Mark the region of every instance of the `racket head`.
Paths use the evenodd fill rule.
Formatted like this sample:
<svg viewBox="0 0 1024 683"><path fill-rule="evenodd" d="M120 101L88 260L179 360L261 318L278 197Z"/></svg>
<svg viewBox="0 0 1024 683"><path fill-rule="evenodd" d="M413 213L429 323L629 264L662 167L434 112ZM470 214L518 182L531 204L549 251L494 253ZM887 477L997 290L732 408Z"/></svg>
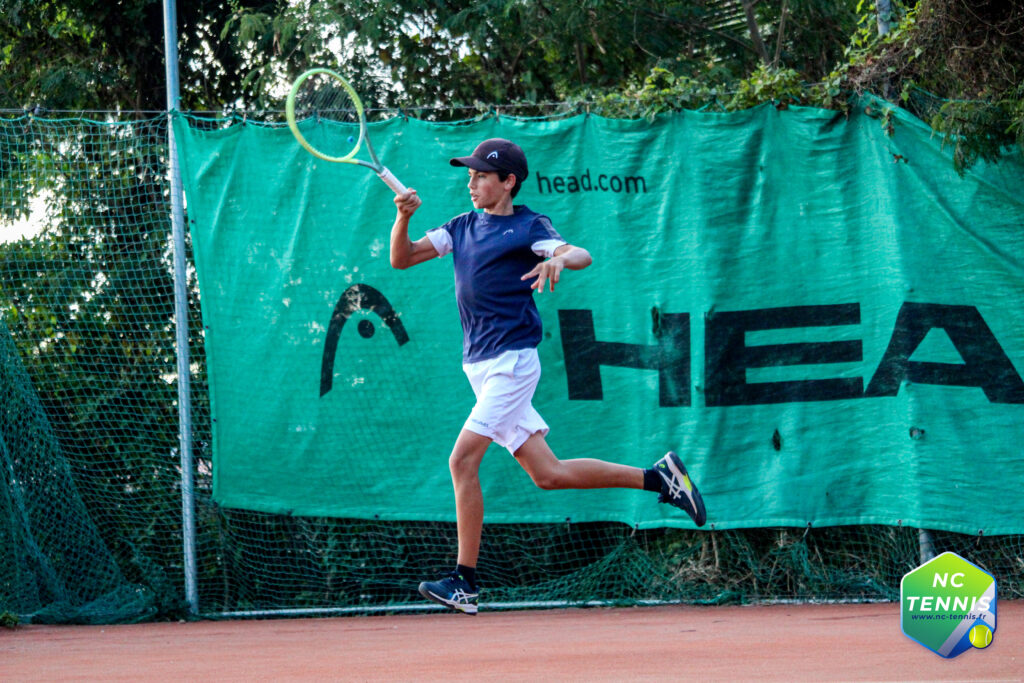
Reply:
<svg viewBox="0 0 1024 683"><path fill-rule="evenodd" d="M325 68L315 68L305 72L297 78L290 89L286 104L286 118L290 129L297 141L308 151L315 156L326 161L359 164L364 163L354 159L366 136L366 124L364 108L360 98L352 87L340 74ZM305 125L306 119L314 119L317 125Z"/></svg>

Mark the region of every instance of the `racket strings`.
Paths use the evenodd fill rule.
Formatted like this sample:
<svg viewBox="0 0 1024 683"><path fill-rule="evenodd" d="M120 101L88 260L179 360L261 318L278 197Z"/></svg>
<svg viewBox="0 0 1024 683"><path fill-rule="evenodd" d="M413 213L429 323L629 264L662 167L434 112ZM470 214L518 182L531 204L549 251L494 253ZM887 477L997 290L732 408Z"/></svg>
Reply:
<svg viewBox="0 0 1024 683"><path fill-rule="evenodd" d="M313 74L301 82L295 92L294 105L294 116L297 121L313 121L315 125L311 128L306 127L303 135L309 144L328 157L340 157L354 153L359 148L361 140L361 111L348 89L336 78L327 74Z"/></svg>
<svg viewBox="0 0 1024 683"><path fill-rule="evenodd" d="M337 122L359 124L359 111L354 101L348 92L336 79L317 75L306 79L296 94L295 103L295 113L298 118L312 118Z"/></svg>

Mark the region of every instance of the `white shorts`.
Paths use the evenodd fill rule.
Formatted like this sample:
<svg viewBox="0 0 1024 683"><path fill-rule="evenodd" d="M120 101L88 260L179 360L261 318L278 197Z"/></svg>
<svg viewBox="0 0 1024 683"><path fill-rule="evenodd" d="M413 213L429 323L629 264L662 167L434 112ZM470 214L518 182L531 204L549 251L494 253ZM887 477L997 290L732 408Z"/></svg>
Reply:
<svg viewBox="0 0 1024 683"><path fill-rule="evenodd" d="M532 399L541 374L541 367L536 349L531 348L504 352L496 358L464 364L463 368L476 395L477 402L464 425L465 429L489 438L514 454L526 441L529 437L538 432L546 435L550 429L532 405Z"/></svg>

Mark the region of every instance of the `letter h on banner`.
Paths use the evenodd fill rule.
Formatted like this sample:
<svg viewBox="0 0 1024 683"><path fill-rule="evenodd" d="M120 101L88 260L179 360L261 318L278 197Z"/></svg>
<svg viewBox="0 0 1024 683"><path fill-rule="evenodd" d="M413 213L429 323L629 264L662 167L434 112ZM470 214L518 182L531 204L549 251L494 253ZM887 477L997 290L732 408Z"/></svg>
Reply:
<svg viewBox="0 0 1024 683"><path fill-rule="evenodd" d="M659 405L663 407L691 406L690 387L690 333L688 313L674 314L661 313L656 308L652 313L657 345L647 345L596 341L592 312L588 310L558 310L570 400L603 400L603 392L600 365L641 369L657 370L659 381Z"/></svg>

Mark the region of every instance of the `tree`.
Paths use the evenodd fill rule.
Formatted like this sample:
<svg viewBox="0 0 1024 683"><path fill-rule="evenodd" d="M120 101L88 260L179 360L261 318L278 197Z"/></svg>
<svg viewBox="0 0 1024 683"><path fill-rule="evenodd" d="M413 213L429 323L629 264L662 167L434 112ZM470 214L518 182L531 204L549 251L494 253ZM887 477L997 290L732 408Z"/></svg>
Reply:
<svg viewBox="0 0 1024 683"><path fill-rule="evenodd" d="M236 11L221 37L233 39L252 58L246 82L253 103L278 107L287 82L308 67L341 62L343 70L362 88L367 99L385 107L461 107L477 103L502 104L556 101L624 88L659 68L694 79L724 84L742 77L767 58L764 40L773 46L776 64L800 63L812 80L828 72L856 24L855 0L795 0L780 7L763 2L749 19L761 28L750 33L737 0L690 0L669 2L650 0L592 0L586 3L559 3L546 0L461 0L379 1L364 0L344 3L322 2Z"/></svg>
<svg viewBox="0 0 1024 683"><path fill-rule="evenodd" d="M604 113L630 115L675 106L743 107L777 98L833 108L846 106L850 95L870 91L910 108L955 144L958 169L980 159L996 159L1011 145L1024 146L1024 88L1016 76L1024 67L1024 5L993 0L922 0L916 3L891 2L891 33L877 36L875 8L861 0L594 0L581 3L520 0L177 0L182 108L194 110L281 110L288 82L311 65L339 64L377 108L403 108L425 118L460 118L498 104L525 113L550 112L549 102L636 100L633 107L607 107ZM161 0L0 0L0 108L159 110L164 109L163 32Z"/></svg>
<svg viewBox="0 0 1024 683"><path fill-rule="evenodd" d="M861 37L862 47L853 50L851 60L838 71L847 87L856 92L869 91L888 96L926 121L954 147L954 164L961 173L979 160L995 161L1012 149L1024 154L1024 83L1019 75L1024 71L1024 5L1018 2L950 0L926 0L908 9L894 5L899 22L887 37L872 42Z"/></svg>
<svg viewBox="0 0 1024 683"><path fill-rule="evenodd" d="M164 30L161 0L127 0L119 3L100 0L0 0L0 69L0 108L19 109L157 111L165 109ZM180 60L183 107L192 109L217 108L238 99L245 55L217 38L234 12L240 11L252 3L224 0L177 0Z"/></svg>

